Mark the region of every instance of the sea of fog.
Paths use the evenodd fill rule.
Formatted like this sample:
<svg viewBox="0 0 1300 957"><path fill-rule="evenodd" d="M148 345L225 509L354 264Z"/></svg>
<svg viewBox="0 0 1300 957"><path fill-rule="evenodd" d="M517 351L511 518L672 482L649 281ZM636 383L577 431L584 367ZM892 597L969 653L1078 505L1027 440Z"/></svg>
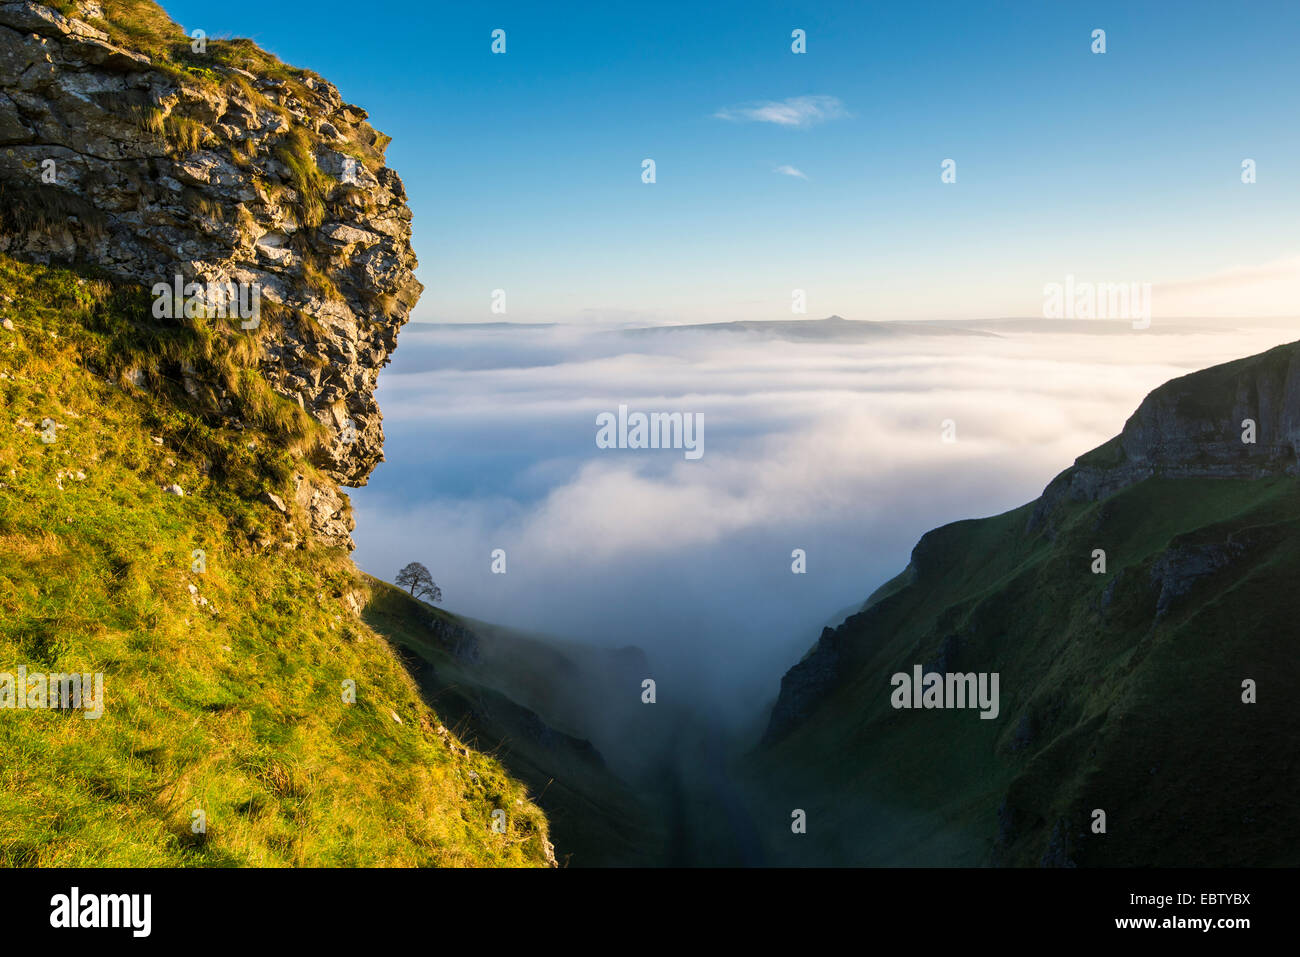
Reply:
<svg viewBox="0 0 1300 957"><path fill-rule="evenodd" d="M367 487L354 491L356 558L363 570L389 581L410 560L429 566L450 611L526 630L612 646L639 645L649 654L661 699L696 703L746 721L775 697L782 673L803 655L826 624L837 622L904 566L919 535L949 521L999 513L1030 500L1076 457L1116 434L1147 392L1172 377L1295 339L1296 321L1166 321L1140 332L1121 322L1021 320L944 324L821 339L693 327L650 334L574 325L407 325L391 366L379 377L387 456ZM622 405L632 411L702 414L702 456L689 460L681 449L599 449L596 417ZM806 574L791 572L796 548L806 553ZM505 553L505 574L492 572L494 550Z"/></svg>

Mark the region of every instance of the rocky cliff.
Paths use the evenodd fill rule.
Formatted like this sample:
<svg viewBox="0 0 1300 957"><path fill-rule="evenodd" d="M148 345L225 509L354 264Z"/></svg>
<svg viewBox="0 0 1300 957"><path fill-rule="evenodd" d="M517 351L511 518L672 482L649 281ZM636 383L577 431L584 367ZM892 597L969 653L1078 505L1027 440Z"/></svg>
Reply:
<svg viewBox="0 0 1300 957"><path fill-rule="evenodd" d="M771 804L766 813L803 807L810 823L807 839L770 845L772 859L788 863L1175 866L1293 864L1300 818L1290 797L1300 781L1292 756L1300 727L1288 692L1300 679L1288 624L1300 613L1300 596L1289 584L1300 572L1300 486L1296 484L1300 415L1300 342L1172 380L1149 394L1116 438L1082 457L1049 484L1040 499L998 516L952 523L922 535L905 570L817 643L784 677L765 737L750 764ZM998 716L987 721L967 708L901 709L891 699L893 676L920 666L923 673L1000 675ZM1256 698L1256 685L1277 690L1277 699Z"/></svg>
<svg viewBox="0 0 1300 957"><path fill-rule="evenodd" d="M287 67L247 41L190 39L151 2L98 3L0 4L0 251L41 263L86 263L151 290L160 284L176 288L206 316L225 316L226 307L261 302L260 314L217 323L222 335L253 340L261 374L276 392L297 404L322 426L310 455L325 477L343 485L361 486L382 457L381 415L374 398L377 375L395 347L397 334L421 292L410 242L411 220L401 180L382 161L386 139L369 126L365 110L344 102L335 87L310 72ZM299 477L299 500L319 537L343 545L352 527L345 500L331 486ZM229 414L227 390L217 383L216 401ZM181 369L190 389L194 369Z"/></svg>
<svg viewBox="0 0 1300 957"><path fill-rule="evenodd" d="M1050 482L1039 499L1027 506L1026 534L1044 533L1052 539L1066 515L1065 505L1101 501L1150 478L1201 479L1248 479L1300 474L1300 343L1294 343L1168 381L1150 393L1127 421L1119 436L1082 456ZM924 577L945 574L957 524L927 532L915 546L907 570L868 601L862 610L834 629L827 628L802 660L786 672L764 736L767 743L777 740L811 714L844 678L852 635L874 630L884 610L877 600ZM1161 593L1156 605L1157 617L1163 617L1172 599L1189 591L1195 580L1225 567L1244 547L1240 535L1223 542L1190 546L1176 542L1162 554L1148 574ZM1101 608L1108 606L1119 579L1114 579L1101 597ZM1254 424L1250 441L1242 440L1246 419Z"/></svg>
<svg viewBox="0 0 1300 957"><path fill-rule="evenodd" d="M41 754L40 762L4 762L0 866L159 866L555 866L545 813L501 762L472 748L424 699L394 646L360 619L368 588L344 547L352 524L339 484L361 484L380 457L381 432L373 385L418 292L401 183L382 163L383 138L322 79L286 66L248 42L189 39L149 0L42 5L0 2L0 670L38 675L19 720L0 720L0 755ZM75 701L46 699L44 675L93 674L97 688L83 721L64 713ZM469 631L455 624L435 634L454 666L473 659Z"/></svg>
<svg viewBox="0 0 1300 957"><path fill-rule="evenodd" d="M1030 523L1031 530L1045 524L1062 502L1096 501L1155 475L1176 478L1256 478L1276 474L1300 475L1300 351L1292 344L1171 380L1149 394L1126 423L1120 435L1084 456L1049 484L1035 507Z"/></svg>
<svg viewBox="0 0 1300 957"><path fill-rule="evenodd" d="M779 694L769 719L763 742L768 743L778 739L810 715L825 695L839 681L841 657L840 643L843 625L837 629L825 628L813 648L782 677Z"/></svg>

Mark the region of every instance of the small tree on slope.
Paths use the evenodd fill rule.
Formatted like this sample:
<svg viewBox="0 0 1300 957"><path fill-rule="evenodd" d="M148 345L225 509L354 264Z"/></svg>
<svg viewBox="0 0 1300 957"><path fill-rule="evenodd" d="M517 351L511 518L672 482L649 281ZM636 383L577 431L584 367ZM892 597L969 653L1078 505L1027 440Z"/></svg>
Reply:
<svg viewBox="0 0 1300 957"><path fill-rule="evenodd" d="M410 594L417 599L426 599L431 602L441 602L442 594L440 588L435 584L428 569L422 564L417 562L412 562L401 569L395 579L395 583L399 586L407 588Z"/></svg>

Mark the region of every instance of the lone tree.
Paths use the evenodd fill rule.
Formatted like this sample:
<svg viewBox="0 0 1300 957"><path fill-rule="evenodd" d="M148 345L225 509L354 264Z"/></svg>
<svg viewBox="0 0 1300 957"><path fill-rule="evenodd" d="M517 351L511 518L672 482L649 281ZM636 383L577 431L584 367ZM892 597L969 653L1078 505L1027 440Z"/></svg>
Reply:
<svg viewBox="0 0 1300 957"><path fill-rule="evenodd" d="M397 585L408 588L409 594L418 599L426 598L431 602L441 602L442 594L440 588L435 584L428 569L420 563L413 561L400 570L395 580Z"/></svg>

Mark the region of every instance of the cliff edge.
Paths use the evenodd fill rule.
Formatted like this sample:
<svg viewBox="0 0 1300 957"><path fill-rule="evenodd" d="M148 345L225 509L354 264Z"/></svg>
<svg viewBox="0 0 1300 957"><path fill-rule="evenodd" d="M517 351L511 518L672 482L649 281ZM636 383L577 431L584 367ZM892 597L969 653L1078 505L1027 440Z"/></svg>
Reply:
<svg viewBox="0 0 1300 957"><path fill-rule="evenodd" d="M808 811L807 839L771 842L772 859L788 863L1062 866L1293 866L1300 819L1289 796L1300 783L1292 755L1299 726L1288 692L1300 679L1287 623L1300 614L1294 579L1300 572L1300 491L1296 483L1300 417L1300 342L1173 379L1150 393L1115 438L1081 457L1048 485L1039 499L1003 514L944 525L921 536L904 571L873 594L859 611L831 630L784 676L763 742L749 762L773 814L795 806ZM999 678L991 699L918 703L892 693L916 669L952 680Z"/></svg>
<svg viewBox="0 0 1300 957"><path fill-rule="evenodd" d="M334 86L309 71L288 67L246 40L191 39L154 3L0 3L0 252L41 264L87 264L155 292L155 316L175 307L175 319L237 319L214 325L224 337L251 339L259 372L273 389L305 410L318 425L308 456L326 477L342 485L362 486L383 455L381 416L374 395L378 371L385 365L422 287L414 277L410 214L400 177L383 163L386 138L368 125L366 110L344 102ZM325 483L298 490L318 537L345 545L352 526L345 502ZM230 383L204 381L203 370L182 367L161 372L182 378L191 393L213 388L212 403L226 415L236 414ZM163 288L180 292L179 301L161 304Z"/></svg>

